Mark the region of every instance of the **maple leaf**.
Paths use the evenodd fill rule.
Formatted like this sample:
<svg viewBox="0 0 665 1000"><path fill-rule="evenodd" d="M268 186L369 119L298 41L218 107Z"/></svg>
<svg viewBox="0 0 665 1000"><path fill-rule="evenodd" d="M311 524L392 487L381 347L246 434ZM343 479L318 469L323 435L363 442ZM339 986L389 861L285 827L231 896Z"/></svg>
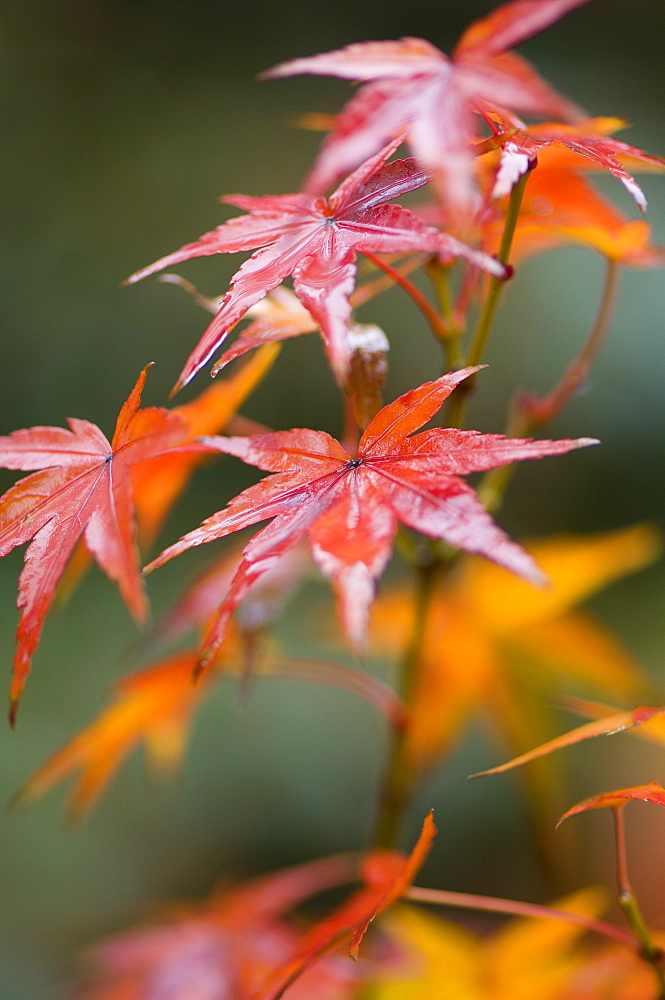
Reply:
<svg viewBox="0 0 665 1000"><path fill-rule="evenodd" d="M196 450L184 449L161 455L132 466L131 473L141 545L146 548L153 542L166 517L184 490L196 468L209 456L203 449ZM192 441L197 438L222 431L243 403L270 370L279 352L278 344L266 345L253 358L238 368L229 379L219 380L190 402L174 408L171 412L182 420L186 430L185 441Z"/></svg>
<svg viewBox="0 0 665 1000"><path fill-rule="evenodd" d="M543 155L539 160L539 166L530 178L523 203L523 211L518 219L514 241L514 256L517 260L535 252L540 252L565 244L579 244L595 250L611 261L625 267L648 268L665 266L665 248L652 243L650 227L646 221L641 219L629 220L591 185L571 168ZM487 247L499 246L499 224L489 236Z"/></svg>
<svg viewBox="0 0 665 1000"><path fill-rule="evenodd" d="M570 121L581 117L582 111L551 89L526 60L505 50L543 29L588 0L513 0L472 24L461 37L451 59L427 41L409 37L394 41L376 41L350 45L335 51L285 62L262 74L267 79L301 74L331 75L363 83L337 119L335 130L326 140L305 185L307 191L322 191L396 135L405 133L416 158L432 175L442 198L457 214L467 215L474 199L471 144L476 137L474 113L500 108Z"/></svg>
<svg viewBox="0 0 665 1000"><path fill-rule="evenodd" d="M478 161L483 181L494 199L504 197L523 173L538 163L529 178L517 224L513 246L514 261L564 244L575 243L595 249L609 260L626 267L647 268L665 266L665 248L652 244L649 225L643 220L630 220L581 175L607 168L623 182L643 212L647 201L634 178L623 166L627 163L634 169L663 171L665 164L661 159L607 137L606 133L626 124L616 119L598 118L581 122L578 128L548 123L525 131L512 129L504 122L489 122L500 131L494 139L480 145L489 150L496 141L503 144L499 162L491 155ZM505 224L504 207L495 205L484 212L482 245L489 251L498 249Z"/></svg>
<svg viewBox="0 0 665 1000"><path fill-rule="evenodd" d="M351 314L349 298L355 284L357 252L384 253L419 251L465 257L499 277L506 277L505 268L492 258L423 223L409 210L386 201L425 185L429 176L411 160L386 162L399 145L399 140L392 142L356 170L327 200L304 193L268 197L230 196L222 200L250 212L247 216L235 218L129 277L129 284L167 267L198 256L258 249L237 271L215 317L187 361L174 390L182 387L204 366L224 340L228 332L249 309L291 274L296 294L320 327L331 366L340 383L346 379L350 351L346 333Z"/></svg>
<svg viewBox="0 0 665 1000"><path fill-rule="evenodd" d="M71 774L77 774L67 807L71 818L79 820L91 809L128 755L143 742L152 770L171 773L182 761L192 718L221 676L239 675L241 679L251 671L263 680L271 678L332 686L361 698L378 710L395 730L405 727L406 708L391 688L365 672L338 663L292 657L283 659L259 641L267 625L276 619L302 579L307 554L302 547L294 547L250 588L236 615L234 625L204 677L196 685L192 681L198 659L197 649L183 650L118 680L112 687L112 701L96 718L41 765L14 797L16 802L32 802ZM193 627L203 626L215 611L226 592L239 562L238 551L217 561L191 585L155 629L161 640L174 640Z"/></svg>
<svg viewBox="0 0 665 1000"><path fill-rule="evenodd" d="M132 466L130 472L137 524L137 541L143 551L151 546L170 511L186 487L197 467L205 460L207 452L201 448L192 449L186 447L160 454ZM182 420L182 442L185 446L200 436L224 430L239 407L268 372L279 351L278 345L267 345L251 361L239 367L229 379L220 380L189 403L175 408L170 413ZM91 558L84 541L80 539L69 561L58 586L57 597L62 601L67 599L89 566Z"/></svg>
<svg viewBox="0 0 665 1000"><path fill-rule="evenodd" d="M232 346L221 355L211 368L211 376L215 377L230 362L250 351L291 338L319 330L319 326L294 293L282 285L246 311L246 318L251 318L252 322L244 328ZM374 324L350 323L347 328L348 346L352 353L351 364L353 368L353 353L359 342L385 337L382 330ZM181 287L201 306L214 314L219 310L221 297L210 299L203 296L194 285L175 274L162 275L162 280ZM367 281L350 296L350 302L354 307L363 304L379 292L393 285L392 277L384 274L380 278ZM401 266L400 271L411 270L423 262L412 256Z"/></svg>
<svg viewBox="0 0 665 1000"><path fill-rule="evenodd" d="M658 781L653 781L648 784L610 791L592 796L578 803L566 811L557 821L557 828L567 819L574 815L601 808L610 808L618 812L624 808L631 801L646 801L665 807L665 789Z"/></svg>
<svg viewBox="0 0 665 1000"><path fill-rule="evenodd" d="M231 614L253 581L262 576L279 557L308 533L313 556L322 572L333 580L345 632L354 647L362 646L375 582L389 560L398 522L467 551L480 553L530 580L543 582L533 558L501 531L461 476L518 460L561 454L596 442L591 439L540 441L508 438L452 428L431 430L410 436L436 414L455 386L479 369L469 368L445 375L403 395L377 413L362 435L355 458L327 433L301 429L247 437L207 438L205 444L275 474L241 493L229 505L160 554L145 570L151 571L186 550L270 518L275 519L248 543L226 598L205 637L200 664L205 666L223 639Z"/></svg>
<svg viewBox="0 0 665 1000"><path fill-rule="evenodd" d="M432 810L424 820L416 845L408 857L394 851L378 849L367 853L363 859L361 874L364 885L332 913L306 932L295 955L269 979L267 985L258 995L256 1000L277 1000L305 973L312 963L346 938L350 940L349 955L357 959L361 942L370 925L377 915L396 902L410 887L415 876L426 860L437 832Z"/></svg>
<svg viewBox="0 0 665 1000"><path fill-rule="evenodd" d="M584 971L590 949L581 945L582 927L534 917L513 919L491 934L479 935L462 926L402 903L382 919L382 931L401 953L401 962L394 971L379 968L377 978L372 983L372 994L378 1000L463 1000L535 1000L574 1000L567 990ZM594 889L586 889L552 903L555 909L595 918L603 907L602 893Z"/></svg>
<svg viewBox="0 0 665 1000"><path fill-rule="evenodd" d="M454 581L434 595L425 624L425 640L412 696L413 718L417 721L407 733L405 753L417 772L427 772L451 747L474 711L484 710L515 755L537 742L554 724L542 704L544 687L555 699L562 679L585 682L600 690L636 697L645 682L639 666L617 640L589 616L575 610L575 606L607 584L654 561L660 550L658 534L648 526L639 526L586 537L559 536L527 544L526 548L548 577L548 588L535 588L493 564L476 559L466 561ZM415 609L411 592L383 593L373 609L371 632L375 648L388 651L403 649L413 633Z"/></svg>
<svg viewBox="0 0 665 1000"><path fill-rule="evenodd" d="M0 499L0 556L29 541L19 581L17 643L10 694L11 703L10 718L13 722L31 659L39 642L43 622L68 559L80 537L100 567L117 585L136 622L145 623L149 611L139 572L139 558L135 543L136 528L131 469L175 447L200 453L207 449L198 442L185 443L187 428L181 417L161 408L138 409L148 369L144 369L120 412L111 443L98 427L88 421L70 418L69 428L35 427L0 437L0 467L34 472L10 488Z"/></svg>
<svg viewBox="0 0 665 1000"><path fill-rule="evenodd" d="M544 150L553 145L564 147L574 154L587 160L587 168L605 169L620 181L635 201L642 215L646 212L647 202L643 190L623 164L626 160L636 164L639 169L665 169L665 160L604 134L626 124L620 120L603 118L589 119L572 126L556 123L545 123L533 128L516 128L499 118L494 122L488 117L488 122L495 132L495 141L501 143L502 150L492 195L496 198L506 195L519 178L535 164ZM560 157L559 164L570 165L570 158Z"/></svg>
<svg viewBox="0 0 665 1000"><path fill-rule="evenodd" d="M196 906L174 908L147 926L127 931L97 945L87 956L91 971L80 984L75 996L80 1000L182 1000L253 1000L279 964L288 961L302 935L288 911L309 897L354 879L357 860L353 855L337 855L270 874L215 894L209 901ZM312 968L306 970L288 995L295 1000L352 1000L365 971L355 963L325 957Z"/></svg>
<svg viewBox="0 0 665 1000"><path fill-rule="evenodd" d="M607 704L576 697L566 697L564 701L564 707L568 710L585 718L598 719L610 718L621 713L621 709ZM662 748L665 744L665 718L661 715L657 715L652 718L629 730L631 735L655 744Z"/></svg>
<svg viewBox="0 0 665 1000"><path fill-rule="evenodd" d="M602 735L613 735L649 722L665 713L665 706L640 706L630 711L623 712L587 723L541 745L499 766L469 776L474 778L498 774L532 761L553 752Z"/></svg>

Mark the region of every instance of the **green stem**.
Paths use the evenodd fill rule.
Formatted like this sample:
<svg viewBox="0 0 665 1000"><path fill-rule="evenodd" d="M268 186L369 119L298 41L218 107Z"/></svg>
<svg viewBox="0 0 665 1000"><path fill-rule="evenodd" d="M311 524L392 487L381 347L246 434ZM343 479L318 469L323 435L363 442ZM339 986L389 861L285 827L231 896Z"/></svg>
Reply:
<svg viewBox="0 0 665 1000"><path fill-rule="evenodd" d="M446 323L447 331L445 337L438 338L441 344L444 355L446 370L454 370L462 367L463 361L461 342L464 331L455 312L449 284L449 276L450 266L443 264L438 258L434 257L427 262L425 269L432 282L436 294L440 312Z"/></svg>
<svg viewBox="0 0 665 1000"><path fill-rule="evenodd" d="M593 932L609 937L634 951L636 943L632 934L612 924L581 914L556 909L541 905L487 896L413 887L404 894L406 898L416 901L457 908L464 908L524 917L550 919L575 924Z"/></svg>
<svg viewBox="0 0 665 1000"><path fill-rule="evenodd" d="M491 513L495 513L501 505L507 486L515 471L516 463L512 463L496 467L485 473L478 486L477 494L485 509ZM506 430L506 436L510 438L520 438L528 436L530 429L529 423L523 414L514 413L510 418Z"/></svg>
<svg viewBox="0 0 665 1000"><path fill-rule="evenodd" d="M617 869L618 901L629 926L639 943L641 956L653 969L659 988L657 1000L665 1000L665 974L663 970L663 952L654 944L628 877L624 820L623 815L624 805L613 808L617 858Z"/></svg>
<svg viewBox="0 0 665 1000"><path fill-rule="evenodd" d="M487 342L506 280L491 276L489 280L488 292L479 316L465 363L468 367L478 365L482 360ZM510 196L502 238L497 259L504 265L508 265L516 226L526 185L530 171L524 174L513 188ZM449 411L449 425L453 427L461 427L465 408L475 380L471 378L458 387L451 399Z"/></svg>
<svg viewBox="0 0 665 1000"><path fill-rule="evenodd" d="M402 819L411 799L416 778L407 752L412 719L402 729L393 729L390 757L380 796L374 847L394 848ZM402 663L399 695L408 712L411 707L419 668L422 664L427 618L440 566L439 562L431 559L418 566L418 588L415 600L415 617L412 635Z"/></svg>

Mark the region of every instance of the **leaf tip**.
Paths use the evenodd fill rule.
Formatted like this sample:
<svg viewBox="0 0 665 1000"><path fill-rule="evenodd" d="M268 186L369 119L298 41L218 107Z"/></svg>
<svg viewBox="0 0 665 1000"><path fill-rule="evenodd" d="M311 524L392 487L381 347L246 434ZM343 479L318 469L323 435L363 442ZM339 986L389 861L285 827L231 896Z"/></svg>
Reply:
<svg viewBox="0 0 665 1000"><path fill-rule="evenodd" d="M187 383L180 377L174 385L169 393L168 398L170 400L174 398Z"/></svg>
<svg viewBox="0 0 665 1000"><path fill-rule="evenodd" d="M576 448L582 448L591 446L600 445L601 441L598 439L590 437L584 437L576 439L574 446Z"/></svg>
<svg viewBox="0 0 665 1000"><path fill-rule="evenodd" d="M214 650L210 647L206 647L200 650L199 657L194 667L192 674L192 682L194 685L198 684L202 677L202 676L207 670L214 656Z"/></svg>

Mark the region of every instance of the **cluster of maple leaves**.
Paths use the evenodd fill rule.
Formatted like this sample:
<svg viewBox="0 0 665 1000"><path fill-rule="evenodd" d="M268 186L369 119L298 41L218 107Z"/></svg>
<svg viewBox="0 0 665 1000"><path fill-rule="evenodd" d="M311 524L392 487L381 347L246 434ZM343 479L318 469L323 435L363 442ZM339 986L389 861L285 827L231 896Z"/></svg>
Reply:
<svg viewBox="0 0 665 1000"><path fill-rule="evenodd" d="M89 421L71 418L67 429L37 426L0 437L0 466L29 472L0 498L0 555L28 543L18 591L19 619L9 703L12 723L56 588L73 586L91 557L117 586L137 624L148 620L141 560L197 465L222 453L269 473L147 563L148 573L189 549L268 521L243 547L217 560L176 603L158 631L174 643L191 628L203 632L201 642L118 681L110 708L41 767L20 793L32 799L75 770L74 813L87 811L127 754L142 740L157 765L178 762L195 709L224 673L284 676L339 686L370 701L388 720L410 791L450 750L466 721L480 709L493 717L517 765L584 738L644 724L644 735L664 741L660 708L628 711L578 702L579 711L599 718L532 751L543 730L528 724L530 701L540 697L526 675L517 677L506 651L515 645L557 678L580 677L613 697L637 699L646 685L639 667L598 625L572 611L574 604L611 579L645 565L657 555L658 537L645 526L588 539L563 539L524 547L504 534L489 510L514 462L563 454L598 442L592 439L534 440L528 435L558 411L579 384L599 345L597 332L564 379L545 400L528 399L511 434L488 434L463 428L465 401L481 370L482 345L503 285L523 257L566 242L585 244L605 256L610 276L619 268L665 265L665 249L652 244L646 221L626 218L586 180L589 170L606 169L624 185L643 214L647 202L631 171L663 168L663 161L611 137L621 121L589 118L510 49L587 0L512 0L468 28L450 58L422 38L369 42L282 64L264 75L327 74L357 82L353 98L335 118L315 120L331 129L299 192L285 195L227 197L223 201L245 212L129 277L128 284L195 257L251 251L221 298L207 301L177 275L163 277L184 286L215 316L183 367L174 391L181 389L211 360L245 316L252 320L214 362L213 375L248 351L256 354L185 406L141 408L147 367L122 406L111 441ZM599 931L600 901L589 893L560 904L572 923L538 931L525 908L520 928L500 931L489 943L406 906L394 909L358 964L352 966L332 948L347 940L354 956L372 920L407 894L436 833L430 814L411 856L400 855L387 840L363 856L326 859L258 880L99 947L79 995L92 1000L275 1000L282 995L351 998L369 983L376 997L599 997L616 987L648 1000L654 979L623 930L604 948L579 944L582 928ZM312 567L331 581L343 636L353 651L407 649L417 668L406 699L358 668L263 654L265 633ZM317 330L327 358L346 405L342 440L311 429L275 430L252 425L236 412L275 361L280 340ZM453 369L381 405L388 344L382 331L355 322L354 309L396 281L421 308ZM406 589L375 597L396 540L429 587L425 613ZM328 917L304 930L289 914L303 899L352 880L362 886ZM608 805L618 814L632 798L665 803L665 791L652 785L600 795L567 813ZM428 303L408 274L425 262L440 291L455 273L456 296L447 310ZM452 425L425 429L455 391ZM427 185L431 201L408 209L394 201ZM484 472L478 493L462 477ZM483 337L464 336L474 314ZM393 159L404 142L413 157ZM521 114L548 121L526 125ZM491 561L459 559L462 552Z"/></svg>

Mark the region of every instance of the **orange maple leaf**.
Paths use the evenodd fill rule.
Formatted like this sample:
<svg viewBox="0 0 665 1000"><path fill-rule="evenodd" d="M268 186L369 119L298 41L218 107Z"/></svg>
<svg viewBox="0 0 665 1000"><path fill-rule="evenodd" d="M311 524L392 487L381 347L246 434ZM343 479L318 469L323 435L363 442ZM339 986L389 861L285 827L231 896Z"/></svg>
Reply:
<svg viewBox="0 0 665 1000"><path fill-rule="evenodd" d="M360 944L370 924L376 916L400 898L408 889L427 856L437 831L431 811L425 819L417 842L408 858L396 851L378 850L368 852L363 861L361 873L364 885L329 916L317 924L305 934L294 957L270 978L267 985L258 995L256 1000L278 1000L283 994L311 965L331 948L350 938L350 956L357 959Z"/></svg>

